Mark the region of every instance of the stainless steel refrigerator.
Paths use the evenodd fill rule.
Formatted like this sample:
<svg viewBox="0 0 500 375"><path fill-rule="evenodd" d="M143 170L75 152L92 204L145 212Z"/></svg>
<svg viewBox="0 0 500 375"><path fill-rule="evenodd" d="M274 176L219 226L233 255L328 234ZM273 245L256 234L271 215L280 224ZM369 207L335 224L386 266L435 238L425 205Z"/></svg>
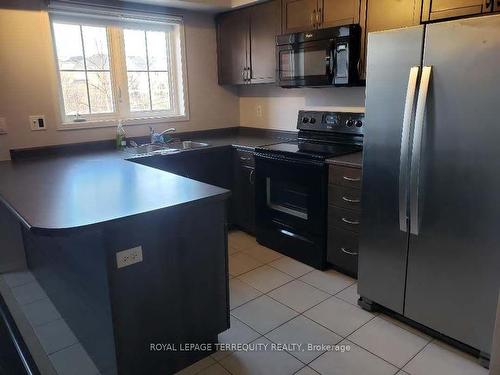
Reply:
<svg viewBox="0 0 500 375"><path fill-rule="evenodd" d="M482 352L486 357L490 352L500 280L500 15L432 24L371 34L368 38L365 137L364 145L362 211L359 257L359 292L365 304L376 303Z"/></svg>

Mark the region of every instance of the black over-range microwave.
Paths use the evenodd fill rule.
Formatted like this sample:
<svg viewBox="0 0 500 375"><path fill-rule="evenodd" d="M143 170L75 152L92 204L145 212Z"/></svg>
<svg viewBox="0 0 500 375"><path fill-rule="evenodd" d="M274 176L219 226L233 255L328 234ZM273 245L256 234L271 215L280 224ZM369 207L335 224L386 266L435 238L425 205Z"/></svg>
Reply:
<svg viewBox="0 0 500 375"><path fill-rule="evenodd" d="M282 87L325 86L354 86L360 84L359 69L361 30L360 25L349 25L278 36L276 49L278 73L278 84Z"/></svg>

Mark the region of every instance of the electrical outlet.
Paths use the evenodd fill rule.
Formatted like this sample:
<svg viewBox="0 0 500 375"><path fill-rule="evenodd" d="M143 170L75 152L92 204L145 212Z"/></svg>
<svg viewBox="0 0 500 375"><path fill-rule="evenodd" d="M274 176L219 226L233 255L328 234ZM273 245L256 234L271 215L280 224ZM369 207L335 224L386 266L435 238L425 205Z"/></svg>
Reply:
<svg viewBox="0 0 500 375"><path fill-rule="evenodd" d="M116 253L117 269L129 266L143 261L142 246L138 246L133 248L121 251Z"/></svg>
<svg viewBox="0 0 500 375"><path fill-rule="evenodd" d="M6 119L2 117L0 117L0 135L5 134L7 134L7 130Z"/></svg>
<svg viewBox="0 0 500 375"><path fill-rule="evenodd" d="M46 125L45 116L43 115L31 115L33 116L29 116L30 123L30 127L32 131L46 130Z"/></svg>
<svg viewBox="0 0 500 375"><path fill-rule="evenodd" d="M256 108L256 113L257 117L262 117L262 107L261 105L257 105Z"/></svg>

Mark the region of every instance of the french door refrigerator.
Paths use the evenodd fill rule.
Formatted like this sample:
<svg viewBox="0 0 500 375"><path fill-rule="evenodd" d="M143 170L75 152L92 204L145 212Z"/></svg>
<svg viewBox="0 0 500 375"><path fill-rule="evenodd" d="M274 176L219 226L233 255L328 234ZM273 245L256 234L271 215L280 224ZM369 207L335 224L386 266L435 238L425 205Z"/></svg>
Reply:
<svg viewBox="0 0 500 375"><path fill-rule="evenodd" d="M362 213L359 255L359 293L365 306L374 302L447 336L480 351L486 358L490 352L500 280L500 16L488 16L426 25L370 34L368 38L366 101L366 125L364 143Z"/></svg>

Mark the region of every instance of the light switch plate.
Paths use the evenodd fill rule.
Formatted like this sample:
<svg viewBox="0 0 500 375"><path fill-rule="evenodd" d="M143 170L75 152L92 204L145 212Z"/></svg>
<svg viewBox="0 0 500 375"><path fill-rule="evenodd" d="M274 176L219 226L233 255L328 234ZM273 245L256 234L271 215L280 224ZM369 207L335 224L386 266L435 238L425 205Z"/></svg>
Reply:
<svg viewBox="0 0 500 375"><path fill-rule="evenodd" d="M262 117L262 105L257 105L256 108L256 113L257 117Z"/></svg>
<svg viewBox="0 0 500 375"><path fill-rule="evenodd" d="M32 131L46 130L47 127L44 115L31 115L33 116L29 116L30 123L30 127Z"/></svg>
<svg viewBox="0 0 500 375"><path fill-rule="evenodd" d="M143 261L142 246L138 246L133 248L121 251L116 253L117 269L129 266Z"/></svg>
<svg viewBox="0 0 500 375"><path fill-rule="evenodd" d="M7 130L6 119L4 117L0 117L0 135L5 134L7 134Z"/></svg>

